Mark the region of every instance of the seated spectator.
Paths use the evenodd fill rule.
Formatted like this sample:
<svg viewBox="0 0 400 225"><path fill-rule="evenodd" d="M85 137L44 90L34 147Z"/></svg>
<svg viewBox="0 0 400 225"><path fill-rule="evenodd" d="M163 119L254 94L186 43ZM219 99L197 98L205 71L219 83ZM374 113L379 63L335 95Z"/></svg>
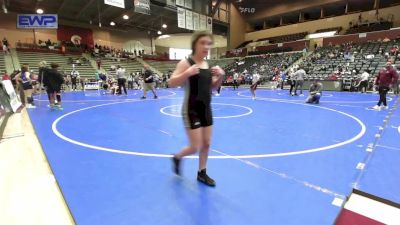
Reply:
<svg viewBox="0 0 400 225"><path fill-rule="evenodd" d="M328 78L328 80L335 81L339 80L338 79L338 77L336 73L331 74Z"/></svg>

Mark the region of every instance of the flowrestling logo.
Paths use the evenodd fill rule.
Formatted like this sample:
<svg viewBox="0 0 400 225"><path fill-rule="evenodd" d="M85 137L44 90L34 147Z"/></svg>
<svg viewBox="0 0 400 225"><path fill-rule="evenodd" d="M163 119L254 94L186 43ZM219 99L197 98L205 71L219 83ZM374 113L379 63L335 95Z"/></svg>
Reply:
<svg viewBox="0 0 400 225"><path fill-rule="evenodd" d="M22 29L57 29L58 27L58 15L56 14L41 14L43 15L35 14L18 14L17 17L17 28Z"/></svg>

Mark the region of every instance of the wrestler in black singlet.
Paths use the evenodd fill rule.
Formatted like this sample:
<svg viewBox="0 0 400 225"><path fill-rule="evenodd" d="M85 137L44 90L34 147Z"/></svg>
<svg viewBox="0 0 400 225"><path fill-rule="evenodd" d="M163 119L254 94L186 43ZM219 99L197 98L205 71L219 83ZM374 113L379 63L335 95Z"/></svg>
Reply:
<svg viewBox="0 0 400 225"><path fill-rule="evenodd" d="M213 123L211 105L211 95L212 75L210 69L200 69L199 73L192 76L186 81L185 86L185 97L182 109L182 113L185 125L186 128L195 129L203 127L211 126ZM195 63L192 58L189 58L188 61L192 67Z"/></svg>

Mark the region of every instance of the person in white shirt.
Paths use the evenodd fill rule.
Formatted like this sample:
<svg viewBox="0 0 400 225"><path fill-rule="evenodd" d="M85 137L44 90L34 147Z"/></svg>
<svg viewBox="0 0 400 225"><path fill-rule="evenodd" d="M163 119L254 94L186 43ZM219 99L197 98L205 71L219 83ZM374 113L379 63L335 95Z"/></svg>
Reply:
<svg viewBox="0 0 400 225"><path fill-rule="evenodd" d="M361 75L360 78L359 90L361 90L361 93L366 93L366 92L368 88L368 82L370 74L365 70L364 71Z"/></svg>
<svg viewBox="0 0 400 225"><path fill-rule="evenodd" d="M255 100L256 96L256 93L255 93L260 80L260 75L256 72L255 72L252 77L252 85L250 87L250 92L251 90L253 100Z"/></svg>
<svg viewBox="0 0 400 225"><path fill-rule="evenodd" d="M239 75L236 71L233 75L233 86L234 90L237 89L238 89L239 85L239 80L238 82Z"/></svg>
<svg viewBox="0 0 400 225"><path fill-rule="evenodd" d="M295 81L295 86L294 95L298 96L297 95L297 90L300 89L300 96L303 96L303 88L304 78L306 74L305 70L301 67L299 67L299 68L293 75L294 78L296 82Z"/></svg>
<svg viewBox="0 0 400 225"><path fill-rule="evenodd" d="M126 82L125 69L118 65L117 68L116 73L118 84L119 90L118 94L122 95L122 88L124 91L125 95L127 95Z"/></svg>

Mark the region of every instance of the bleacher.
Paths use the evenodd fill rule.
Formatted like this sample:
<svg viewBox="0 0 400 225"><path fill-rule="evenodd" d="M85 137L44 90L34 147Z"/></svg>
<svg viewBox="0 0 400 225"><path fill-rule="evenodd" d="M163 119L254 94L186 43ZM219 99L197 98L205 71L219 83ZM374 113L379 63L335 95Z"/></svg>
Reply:
<svg viewBox="0 0 400 225"><path fill-rule="evenodd" d="M55 63L59 64L60 68L60 71L64 71L67 75L71 72L72 68L72 64L69 64L69 58L75 59L81 56L77 55L66 55L64 56L60 54L56 53L31 52L17 51L18 56L20 64L28 64L31 70L34 70L37 74L38 70L38 63L44 59L48 64ZM80 74L81 78L95 78L95 69L87 62L81 61L81 65L75 64L75 68Z"/></svg>
<svg viewBox="0 0 400 225"><path fill-rule="evenodd" d="M4 71L6 71L5 61L4 54L2 51L0 54L0 75L2 75Z"/></svg>
<svg viewBox="0 0 400 225"><path fill-rule="evenodd" d="M115 75L115 71L113 71L111 70L111 66L115 66L116 67L119 65L124 68L126 69L126 73L128 74L132 73L141 72L143 68L143 65L139 62L135 60L116 61L114 60L106 59L102 59L102 68L106 70L110 75Z"/></svg>
<svg viewBox="0 0 400 225"><path fill-rule="evenodd" d="M169 71L174 71L178 62L179 61L164 61L150 60L146 60L144 61L150 65L150 66L155 68L161 72L162 73L167 73Z"/></svg>
<svg viewBox="0 0 400 225"><path fill-rule="evenodd" d="M342 27L330 27L332 28L319 29L314 32L316 33L320 33L333 31L337 31L339 33L342 29Z"/></svg>
<svg viewBox="0 0 400 225"><path fill-rule="evenodd" d="M350 51L354 58L355 61L344 58L343 52L345 51L343 46L337 47L327 47L321 48L308 57L304 62L305 71L308 71L307 79L315 79L326 80L335 72L340 68L347 72L343 74L338 74L337 79L351 79L358 76L362 71L367 70L371 75L370 79L372 80L373 78L386 63L388 60L384 53L389 52L390 48L395 45L399 45L400 41L391 41L389 42L370 42L352 45L352 47ZM328 58L328 53L337 51L340 55L338 57ZM367 55L375 55L369 59L366 58Z"/></svg>
<svg viewBox="0 0 400 225"><path fill-rule="evenodd" d="M304 39L307 36L308 32L303 32L299 33L285 35L272 37L271 37L260 39L256 41L262 41L269 40L270 43L281 43L293 41Z"/></svg>
<svg viewBox="0 0 400 225"><path fill-rule="evenodd" d="M390 22L382 22L378 23L366 23L362 25L356 26L349 28L346 32L346 34L353 34L370 32L377 31L387 30L391 29L393 24Z"/></svg>
<svg viewBox="0 0 400 225"><path fill-rule="evenodd" d="M280 69L284 69L289 67L299 59L302 55L302 53L286 53L282 54L264 55L246 57L243 59L235 62L225 68L228 74L231 74L231 71L235 71L241 73L245 71L251 74L258 72L262 77L266 79L270 79L274 74L274 68L277 67Z"/></svg>
<svg viewBox="0 0 400 225"><path fill-rule="evenodd" d="M217 65L221 67L222 68L226 68L226 67L236 61L234 60L236 59L228 58L224 58L222 59L218 59L208 60L209 67L215 66Z"/></svg>

